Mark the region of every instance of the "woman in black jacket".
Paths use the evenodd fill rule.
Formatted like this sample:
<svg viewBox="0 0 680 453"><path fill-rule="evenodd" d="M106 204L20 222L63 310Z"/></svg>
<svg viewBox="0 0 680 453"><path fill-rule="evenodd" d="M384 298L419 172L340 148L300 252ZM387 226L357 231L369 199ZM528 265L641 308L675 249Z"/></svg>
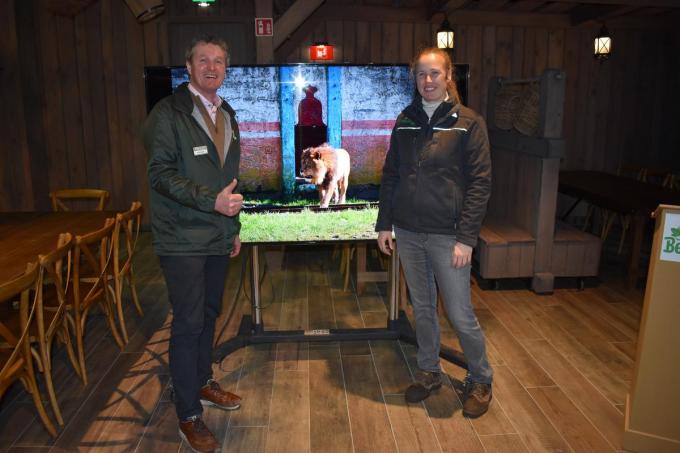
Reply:
<svg viewBox="0 0 680 453"><path fill-rule="evenodd" d="M491 189L491 167L488 138L484 120L476 113L460 103L452 74L453 65L447 52L436 48L427 48L417 54L411 66L418 93L411 104L399 116L394 127L383 171L380 193L380 204L376 230L381 251L389 255L392 249L392 228L399 243L399 250L415 315L418 346L416 382L405 391L408 402L422 401L442 385L439 359L440 337L436 306L437 287L441 293L448 316L456 331L468 364L463 415L472 418L479 417L487 411L491 398L492 371L487 358L484 337L471 305L470 284L470 266L472 250L476 243Z"/></svg>

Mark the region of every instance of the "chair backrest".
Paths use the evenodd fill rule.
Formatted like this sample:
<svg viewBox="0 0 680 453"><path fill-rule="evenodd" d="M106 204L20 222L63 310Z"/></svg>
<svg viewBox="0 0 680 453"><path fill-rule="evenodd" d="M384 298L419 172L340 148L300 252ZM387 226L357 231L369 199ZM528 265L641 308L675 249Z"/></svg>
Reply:
<svg viewBox="0 0 680 453"><path fill-rule="evenodd" d="M143 211L141 202L135 200L131 206L130 210L123 213L118 213L116 217L116 223L113 235L113 262L114 272L119 275L123 275L127 273L131 265L137 240L139 235L142 215ZM125 248L121 251L120 242L120 237L122 232L125 236Z"/></svg>
<svg viewBox="0 0 680 453"><path fill-rule="evenodd" d="M45 335L51 336L59 325L67 303L66 294L70 278L71 264L71 254L73 243L73 236L69 233L63 233L59 235L57 247L48 253L39 255L38 259L41 269L38 285L39 290L38 299L37 317L39 334L41 340L45 339ZM44 288L46 284L54 285L55 289L56 300L49 306L50 311L54 312L50 326L45 326L44 321L44 310L48 309L45 305L43 300Z"/></svg>
<svg viewBox="0 0 680 453"><path fill-rule="evenodd" d="M114 218L108 218L101 229L82 235L76 236L73 257L73 271L72 280L75 309L79 311L87 308L106 291L106 282L111 261L113 240L112 236L115 226ZM87 279L87 294L81 294L81 285L83 277ZM83 268L88 269L87 276Z"/></svg>
<svg viewBox="0 0 680 453"><path fill-rule="evenodd" d="M50 196L52 204L53 211L70 211L69 207L62 201L66 199L86 199L97 200L98 202L96 210L101 211L103 210L107 203L109 198L109 192L102 189L61 189L50 192Z"/></svg>
<svg viewBox="0 0 680 453"><path fill-rule="evenodd" d="M0 366L0 397L11 383L18 378L21 367L16 365L23 359L30 366L30 354L27 340L29 333L29 328L33 320L36 308L36 301L37 291L33 292L34 298L30 299L30 291L36 289L36 284L38 280L39 270L37 263L30 263L27 267L25 273L13 280L0 284L0 305L13 302L16 296L20 296L19 312L20 324L18 331L13 331L2 323L0 318L0 339L12 348L10 355Z"/></svg>

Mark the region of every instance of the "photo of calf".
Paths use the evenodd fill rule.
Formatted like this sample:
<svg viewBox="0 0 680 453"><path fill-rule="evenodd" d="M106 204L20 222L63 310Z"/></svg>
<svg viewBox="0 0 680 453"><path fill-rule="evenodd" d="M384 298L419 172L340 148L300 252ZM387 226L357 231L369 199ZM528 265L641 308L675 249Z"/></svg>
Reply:
<svg viewBox="0 0 680 453"><path fill-rule="evenodd" d="M316 185L319 193L320 207L325 208L329 206L331 199L337 204L345 204L350 170L350 157L347 151L341 148L333 148L327 142L317 147L308 148L302 151L300 164L301 166L300 174L306 178L310 178L312 183Z"/></svg>

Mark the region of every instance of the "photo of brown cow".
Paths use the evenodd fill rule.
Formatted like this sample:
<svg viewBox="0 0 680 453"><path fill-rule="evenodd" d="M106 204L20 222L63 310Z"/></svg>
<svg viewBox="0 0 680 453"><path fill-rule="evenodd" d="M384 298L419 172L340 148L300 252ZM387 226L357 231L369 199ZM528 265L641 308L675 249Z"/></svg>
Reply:
<svg viewBox="0 0 680 453"><path fill-rule="evenodd" d="M329 206L331 199L337 204L345 204L350 170L350 157L347 151L341 148L333 148L327 142L317 147L308 148L303 151L301 155L301 168L300 172L303 177L311 179L311 183L315 184L319 193L320 207L325 208Z"/></svg>

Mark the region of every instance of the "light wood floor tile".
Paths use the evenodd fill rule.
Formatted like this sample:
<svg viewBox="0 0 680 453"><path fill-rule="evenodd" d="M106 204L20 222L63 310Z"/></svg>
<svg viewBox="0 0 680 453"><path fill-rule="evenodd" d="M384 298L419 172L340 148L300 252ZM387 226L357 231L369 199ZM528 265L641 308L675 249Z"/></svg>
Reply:
<svg viewBox="0 0 680 453"><path fill-rule="evenodd" d="M330 329L336 327L335 318L330 287L326 286L314 285L310 287L310 292L308 304L308 312L309 320L308 325L310 329Z"/></svg>
<svg viewBox="0 0 680 453"><path fill-rule="evenodd" d="M285 371L277 370L275 374L269 425L265 451L270 453L287 452L293 451L302 453L310 451L310 423L309 418L310 408L309 376L306 371Z"/></svg>
<svg viewBox="0 0 680 453"><path fill-rule="evenodd" d="M533 325L526 318L522 313L515 309L512 303L503 297L503 293L499 291L487 291L482 298L486 307L492 311L494 315L513 336L518 339L537 339L541 337Z"/></svg>
<svg viewBox="0 0 680 453"><path fill-rule="evenodd" d="M590 421L615 448L621 448L623 429L623 417L610 402L548 343L542 340L525 342L526 347L554 379L556 383L568 398L575 403Z"/></svg>
<svg viewBox="0 0 680 453"><path fill-rule="evenodd" d="M613 373L623 380L631 379L634 362L612 345L598 332L583 324L568 311L561 306L547 308L546 311L553 321L558 324L583 345L609 369Z"/></svg>
<svg viewBox="0 0 680 453"><path fill-rule="evenodd" d="M530 453L526 446L522 441L521 436L517 434L502 434L498 435L488 435L480 436L481 441L487 453Z"/></svg>
<svg viewBox="0 0 680 453"><path fill-rule="evenodd" d="M345 380L351 429L355 452L392 452L397 450L393 433L372 359L370 356L342 356L342 368Z"/></svg>
<svg viewBox="0 0 680 453"><path fill-rule="evenodd" d="M295 371L308 371L309 347L308 343L279 343L275 345L276 349L276 370Z"/></svg>
<svg viewBox="0 0 680 453"><path fill-rule="evenodd" d="M543 413L527 391L513 374L508 367L500 366L495 368L493 392L495 398L502 404L503 408L529 452L544 452L569 451L568 445L549 420Z"/></svg>
<svg viewBox="0 0 680 453"><path fill-rule="evenodd" d="M408 365L397 342L392 340L383 340L381 341L371 341L371 348L381 386L382 391L384 395L395 394L402 394L405 390L412 382L411 376L409 370Z"/></svg>
<svg viewBox="0 0 680 453"><path fill-rule="evenodd" d="M237 427L230 429L227 436L222 444L221 453L241 453L245 452L252 453L260 453L265 452L265 448L267 436L267 427Z"/></svg>
<svg viewBox="0 0 680 453"><path fill-rule="evenodd" d="M248 346L244 366L242 370L236 391L243 400L242 407L231 416L230 426L240 427L245 426L266 426L269 422L271 399L274 374L276 345L260 345Z"/></svg>
<svg viewBox="0 0 680 453"><path fill-rule="evenodd" d="M428 416L426 411L421 403L413 404L408 404L402 395L387 395L385 399L389 416L393 427L397 445L400 452L427 453L442 452L432 424Z"/></svg>
<svg viewBox="0 0 680 453"><path fill-rule="evenodd" d="M513 372L524 385L531 386L535 386L554 385L553 381L546 374L536 363L517 340L495 317L489 310L481 309L477 311L477 315L487 340L492 343L503 357L505 364L512 369Z"/></svg>
<svg viewBox="0 0 680 453"><path fill-rule="evenodd" d="M309 390L310 412L310 437L311 451L316 452L344 453L352 451L352 439L350 427L344 378L341 364L339 347L334 348L310 349L309 378Z"/></svg>
<svg viewBox="0 0 680 453"><path fill-rule="evenodd" d="M180 444L180 438L178 434L178 421L175 410L175 405L171 402L162 402L156 408L147 425L143 435L135 451L140 453L156 451L163 452L177 451Z"/></svg>
<svg viewBox="0 0 680 453"><path fill-rule="evenodd" d="M528 391L556 428L562 435L575 452L590 452L595 453L614 452L613 448L582 413L558 387L529 388Z"/></svg>

